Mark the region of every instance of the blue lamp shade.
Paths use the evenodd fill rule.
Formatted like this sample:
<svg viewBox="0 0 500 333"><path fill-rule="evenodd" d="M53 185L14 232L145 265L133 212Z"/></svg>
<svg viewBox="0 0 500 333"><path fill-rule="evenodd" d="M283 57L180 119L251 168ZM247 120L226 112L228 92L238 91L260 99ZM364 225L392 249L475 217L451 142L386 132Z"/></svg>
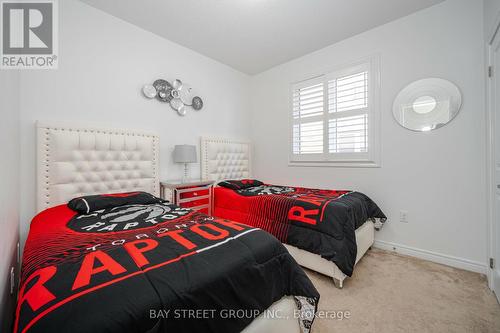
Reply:
<svg viewBox="0 0 500 333"><path fill-rule="evenodd" d="M173 153L173 159L175 163L196 163L197 159L196 146L192 145L175 145L175 147Z"/></svg>

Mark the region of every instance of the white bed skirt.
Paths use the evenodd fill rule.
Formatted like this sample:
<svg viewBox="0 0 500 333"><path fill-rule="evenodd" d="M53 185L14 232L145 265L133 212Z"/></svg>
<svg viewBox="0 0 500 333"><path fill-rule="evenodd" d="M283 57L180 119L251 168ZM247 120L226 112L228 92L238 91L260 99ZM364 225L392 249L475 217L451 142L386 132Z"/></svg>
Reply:
<svg viewBox="0 0 500 333"><path fill-rule="evenodd" d="M300 329L299 320L294 317L294 311L298 309L292 296L286 296L276 302L268 308L268 313L279 314L280 318L273 318L262 314L250 323L242 332L243 333L300 333ZM282 319L286 317L288 319Z"/></svg>
<svg viewBox="0 0 500 333"><path fill-rule="evenodd" d="M294 259L302 266L312 270L331 277L335 279L336 284L338 283L337 287L342 288L344 279L347 277L334 263L323 258L319 255L308 252L290 245L284 244ZM374 225L372 221L367 221L355 231L357 247L357 255L355 263L357 263L366 252L374 243Z"/></svg>

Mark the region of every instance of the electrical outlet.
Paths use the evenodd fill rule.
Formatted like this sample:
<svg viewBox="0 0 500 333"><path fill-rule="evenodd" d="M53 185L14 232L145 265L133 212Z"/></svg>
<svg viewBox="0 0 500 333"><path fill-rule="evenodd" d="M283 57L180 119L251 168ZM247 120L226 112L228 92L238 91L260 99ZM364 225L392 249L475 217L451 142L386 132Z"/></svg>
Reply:
<svg viewBox="0 0 500 333"><path fill-rule="evenodd" d="M406 211L401 210L400 213L400 222L404 223L408 223L408 212Z"/></svg>

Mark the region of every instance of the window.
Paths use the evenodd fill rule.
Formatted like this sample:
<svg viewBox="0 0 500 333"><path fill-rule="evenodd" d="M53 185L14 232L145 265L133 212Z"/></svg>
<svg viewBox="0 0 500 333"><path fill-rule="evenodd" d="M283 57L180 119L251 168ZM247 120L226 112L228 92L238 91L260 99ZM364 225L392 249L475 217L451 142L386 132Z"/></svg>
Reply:
<svg viewBox="0 0 500 333"><path fill-rule="evenodd" d="M378 166L378 104L378 74L377 61L373 60L300 82L292 85L292 94L291 165L296 164L358 166Z"/></svg>

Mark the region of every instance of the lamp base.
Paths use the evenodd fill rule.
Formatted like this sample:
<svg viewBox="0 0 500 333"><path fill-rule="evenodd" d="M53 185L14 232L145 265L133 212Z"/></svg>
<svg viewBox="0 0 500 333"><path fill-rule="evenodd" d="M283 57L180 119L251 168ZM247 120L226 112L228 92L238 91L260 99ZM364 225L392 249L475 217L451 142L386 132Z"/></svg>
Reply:
<svg viewBox="0 0 500 333"><path fill-rule="evenodd" d="M188 163L184 163L184 172L181 182L183 183L187 183L188 181L189 168Z"/></svg>

